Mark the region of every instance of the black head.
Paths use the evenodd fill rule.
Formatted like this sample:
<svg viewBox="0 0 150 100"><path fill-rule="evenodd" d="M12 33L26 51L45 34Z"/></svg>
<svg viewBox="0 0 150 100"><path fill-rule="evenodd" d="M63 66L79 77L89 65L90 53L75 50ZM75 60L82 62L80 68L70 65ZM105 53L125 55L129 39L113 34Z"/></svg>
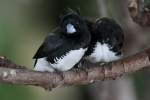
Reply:
<svg viewBox="0 0 150 100"><path fill-rule="evenodd" d="M123 30L119 24L113 19L104 17L105 18L98 19L96 22L95 30L96 30L97 35L101 36L105 41L112 38L112 39L116 39L116 41L120 41L120 38L122 41L123 37L123 32L124 34Z"/></svg>
<svg viewBox="0 0 150 100"><path fill-rule="evenodd" d="M72 34L72 36L81 34L88 30L87 26L83 19L80 15L79 12L75 11L71 9L69 9L65 10L65 14L64 12L60 17L60 28L62 29L63 33L71 36Z"/></svg>

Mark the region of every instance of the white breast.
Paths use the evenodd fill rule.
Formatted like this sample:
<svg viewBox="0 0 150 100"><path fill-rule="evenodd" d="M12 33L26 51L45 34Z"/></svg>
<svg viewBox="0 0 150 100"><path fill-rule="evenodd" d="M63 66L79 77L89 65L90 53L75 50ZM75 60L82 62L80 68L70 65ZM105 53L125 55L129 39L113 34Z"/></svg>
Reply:
<svg viewBox="0 0 150 100"><path fill-rule="evenodd" d="M116 60L117 60L121 57L120 56L116 56L115 53L110 50L108 45L106 44L101 44L99 41L98 43L97 41L96 46L92 54L86 58L87 60L93 63L102 62L110 62Z"/></svg>
<svg viewBox="0 0 150 100"><path fill-rule="evenodd" d="M51 64L52 67L58 70L62 71L66 71L72 68L73 66L74 68L74 65L78 63L81 59L85 53L86 49L81 48L77 50L72 50L68 52L65 56L63 56L56 60L58 61L54 64Z"/></svg>

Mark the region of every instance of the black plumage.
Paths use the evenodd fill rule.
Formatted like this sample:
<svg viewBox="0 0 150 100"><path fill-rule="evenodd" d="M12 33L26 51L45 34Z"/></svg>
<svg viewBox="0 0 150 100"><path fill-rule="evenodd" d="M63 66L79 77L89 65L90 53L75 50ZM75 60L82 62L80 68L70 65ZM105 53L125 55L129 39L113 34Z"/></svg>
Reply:
<svg viewBox="0 0 150 100"><path fill-rule="evenodd" d="M124 33L120 25L113 19L105 17L99 19L95 22L92 22L88 20L86 20L86 22L89 28L92 38L91 37L91 42L89 48L86 53L87 58L92 62L107 62L111 61L116 60L122 55L122 49L124 41ZM99 42L99 47L97 45ZM99 53L97 50L99 49ZM94 53L96 54L93 54ZM115 57L112 57L113 56ZM100 59L97 59L98 58Z"/></svg>
<svg viewBox="0 0 150 100"><path fill-rule="evenodd" d="M49 66L46 67L52 67L50 68L55 69L61 71L68 70L73 67L68 65L71 68L66 69L61 68L57 68L58 61L59 61L65 58L65 57L70 51L84 49L86 52L86 49L88 45L90 42L91 37L86 24L81 16L76 12L70 9L69 8L69 12L67 9L67 13L61 15L60 18L60 24L56 29L56 30L49 34L48 35L45 39L43 43L40 47L36 53L33 58L37 60L38 63L38 59L43 58L48 62ZM82 58L83 57L78 57L78 60L75 61L80 61ZM71 61L74 63L71 65L74 65L79 62L75 62ZM65 65L60 65L58 66L62 67ZM69 63L69 59L68 62L68 63L65 63L67 67L67 64ZM82 56L85 54L81 55ZM72 58L74 58L73 56ZM36 67L36 63L35 66ZM67 28L68 27L70 28Z"/></svg>

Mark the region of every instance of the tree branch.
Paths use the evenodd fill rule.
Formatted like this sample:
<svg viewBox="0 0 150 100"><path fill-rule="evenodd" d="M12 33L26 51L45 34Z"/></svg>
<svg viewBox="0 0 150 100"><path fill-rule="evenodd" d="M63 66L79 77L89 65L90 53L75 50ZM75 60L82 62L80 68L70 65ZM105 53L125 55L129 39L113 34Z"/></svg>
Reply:
<svg viewBox="0 0 150 100"><path fill-rule="evenodd" d="M129 0L129 5L128 6L129 12L134 22L135 22L142 26L150 26L150 1L148 0Z"/></svg>
<svg viewBox="0 0 150 100"><path fill-rule="evenodd" d="M38 72L31 70L27 69L24 67L13 63L7 59L3 57L0 57L0 83L17 84L24 85L28 85L39 86L49 90L54 88L59 87L73 85L79 85L84 84L93 83L94 81L101 80L115 79L123 75L123 74L130 73L137 71L150 65L150 48L141 52L129 57L125 58L121 60L110 63L104 64L106 65L101 66L98 64L93 64L86 62L83 67L85 68L83 69L75 70L75 69L68 71L60 73L54 73L42 72Z"/></svg>

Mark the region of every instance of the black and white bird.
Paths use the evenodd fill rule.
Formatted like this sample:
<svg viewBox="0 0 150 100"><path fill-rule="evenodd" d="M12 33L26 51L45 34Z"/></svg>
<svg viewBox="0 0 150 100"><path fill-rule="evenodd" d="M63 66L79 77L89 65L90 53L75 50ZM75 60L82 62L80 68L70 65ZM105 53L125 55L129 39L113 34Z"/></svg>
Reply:
<svg viewBox="0 0 150 100"><path fill-rule="evenodd" d="M82 59L86 52L91 39L91 36L89 31L87 25L84 20L77 12L70 9L67 12L60 16L60 23L58 28L53 32L48 34L43 43L40 47L36 53L33 58L36 59L35 66L34 70L39 71L43 71L54 72L55 70L60 71L65 71L69 70L79 63Z"/></svg>
<svg viewBox="0 0 150 100"><path fill-rule="evenodd" d="M86 53L86 60L87 60L93 63L102 63L109 62L120 59L120 58L122 55L122 49L124 41L124 33L120 25L114 20L110 18L105 17L98 19L95 23L86 20L88 26L91 33L91 42L89 47Z"/></svg>

